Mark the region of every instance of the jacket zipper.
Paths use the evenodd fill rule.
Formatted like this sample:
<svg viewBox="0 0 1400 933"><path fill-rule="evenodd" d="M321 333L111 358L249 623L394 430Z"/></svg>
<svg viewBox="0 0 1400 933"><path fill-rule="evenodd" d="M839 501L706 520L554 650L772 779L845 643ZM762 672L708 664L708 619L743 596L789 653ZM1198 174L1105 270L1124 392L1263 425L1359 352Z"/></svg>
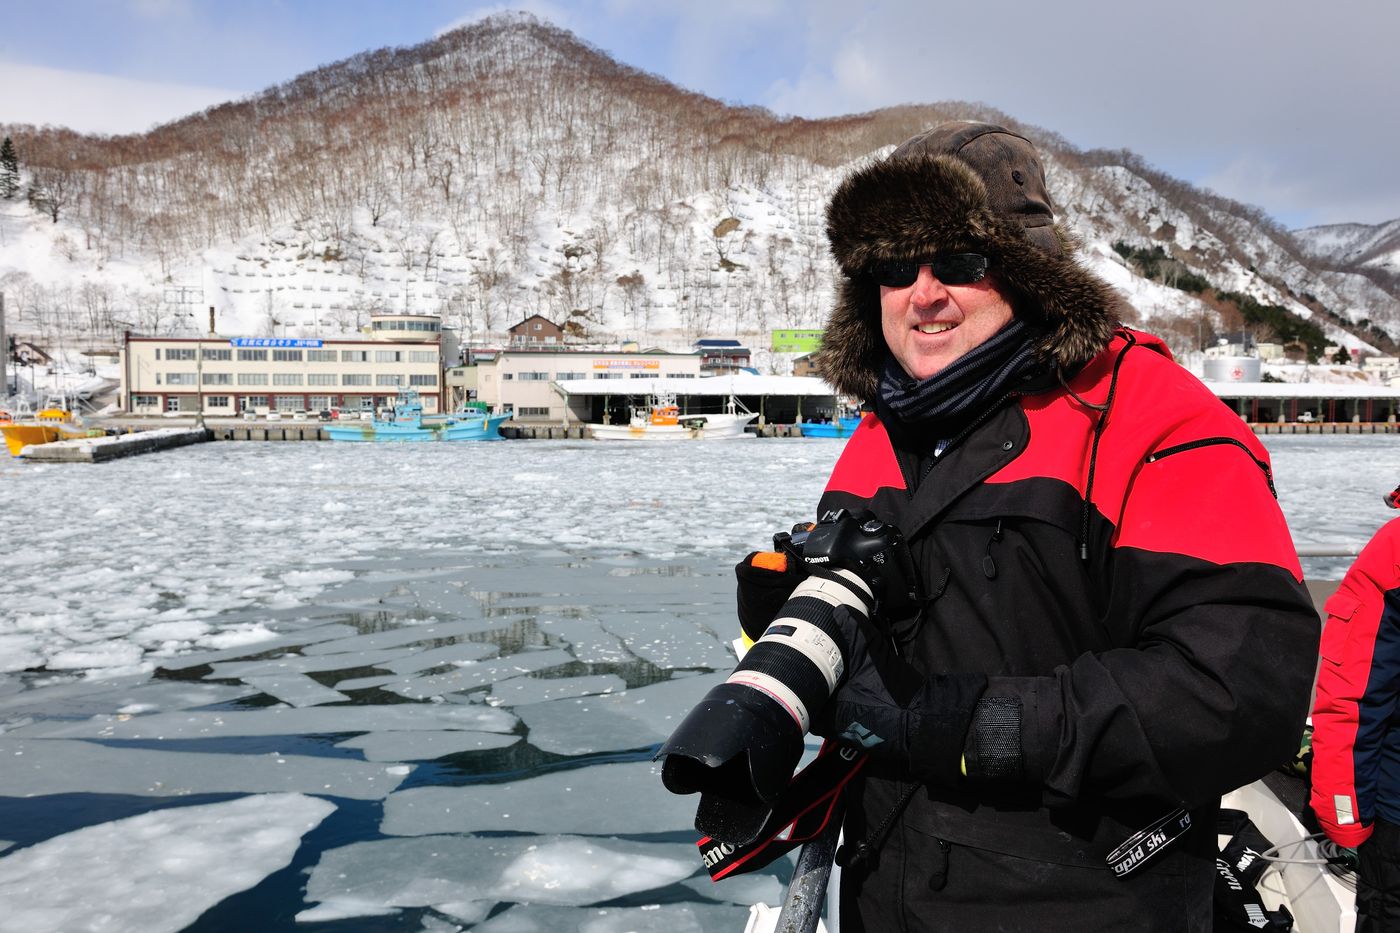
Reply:
<svg viewBox="0 0 1400 933"><path fill-rule="evenodd" d="M1224 445L1231 445L1239 448L1254 461L1264 475L1271 493L1277 500L1277 495L1270 466L1255 455L1246 444L1237 439L1226 437L1210 437L1177 445L1153 452L1146 457L1145 463L1153 463L1168 456L1207 446Z"/></svg>

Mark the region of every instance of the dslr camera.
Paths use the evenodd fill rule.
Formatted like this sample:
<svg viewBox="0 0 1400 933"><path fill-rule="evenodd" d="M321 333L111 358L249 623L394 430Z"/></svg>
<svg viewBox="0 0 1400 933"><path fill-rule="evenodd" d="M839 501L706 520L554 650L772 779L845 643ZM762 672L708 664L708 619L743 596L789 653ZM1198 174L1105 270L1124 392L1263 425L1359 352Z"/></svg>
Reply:
<svg viewBox="0 0 1400 933"><path fill-rule="evenodd" d="M774 536L774 548L807 573L725 683L716 686L693 708L655 756L663 759L662 782L675 794L701 793L695 824L700 831L720 841L740 845L756 839L780 794L785 790L800 759L813 717L843 683L853 646L851 635L836 618L839 610L861 626L880 616L896 617L918 601L917 578L907 546L899 530L867 511L858 514L836 509L817 521Z"/></svg>

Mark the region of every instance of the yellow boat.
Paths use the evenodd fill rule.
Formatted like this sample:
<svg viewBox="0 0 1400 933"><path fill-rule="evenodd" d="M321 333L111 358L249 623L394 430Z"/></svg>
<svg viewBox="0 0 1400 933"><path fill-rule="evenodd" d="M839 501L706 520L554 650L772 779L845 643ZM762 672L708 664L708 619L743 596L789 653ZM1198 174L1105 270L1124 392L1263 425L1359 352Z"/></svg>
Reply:
<svg viewBox="0 0 1400 933"><path fill-rule="evenodd" d="M48 443L59 440L99 435L103 432L89 431L73 425L73 417L66 409L48 408L38 412L32 420L15 421L5 412L0 419L0 431L4 437L6 446L11 456L18 456L25 446Z"/></svg>

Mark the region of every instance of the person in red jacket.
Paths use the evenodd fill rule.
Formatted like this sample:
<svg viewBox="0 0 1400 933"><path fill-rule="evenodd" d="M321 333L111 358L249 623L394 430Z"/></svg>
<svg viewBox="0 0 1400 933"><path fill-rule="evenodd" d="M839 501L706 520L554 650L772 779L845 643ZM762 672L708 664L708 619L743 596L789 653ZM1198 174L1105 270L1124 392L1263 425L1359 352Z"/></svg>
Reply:
<svg viewBox="0 0 1400 933"><path fill-rule="evenodd" d="M1273 486L1268 454L1242 420L1174 360L1162 340L1120 326L1116 293L1075 258L1075 242L1055 221L1041 156L1025 137L998 125L958 121L935 127L849 173L830 200L826 230L842 276L818 363L837 392L866 400L868 412L838 460L815 514L868 511L903 532L921 585L921 599L909 613L884 619L899 659L923 680L920 688L894 688L856 659L829 703L813 715L812 730L869 752L847 810L841 896L843 931L1205 931L1212 928L1216 814L1221 794L1256 779L1295 755L1309 704L1319 626ZM1166 846L1153 834L1117 853L1123 841L1165 819L1180 837Z"/></svg>
<svg viewBox="0 0 1400 933"><path fill-rule="evenodd" d="M1360 933L1400 932L1400 518L1383 525L1365 547L1325 606L1327 619L1322 636L1313 720L1311 806L1327 836L1340 846L1357 849L1359 863L1357 901ZM1400 507L1399 487L1384 498L1389 507Z"/></svg>

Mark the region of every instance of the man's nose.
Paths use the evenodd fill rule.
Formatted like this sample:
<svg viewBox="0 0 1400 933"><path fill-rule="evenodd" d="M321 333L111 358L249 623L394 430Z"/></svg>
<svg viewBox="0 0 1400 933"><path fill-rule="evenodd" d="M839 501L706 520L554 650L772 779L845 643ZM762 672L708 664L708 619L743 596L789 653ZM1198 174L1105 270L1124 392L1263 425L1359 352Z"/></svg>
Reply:
<svg viewBox="0 0 1400 933"><path fill-rule="evenodd" d="M929 265L920 265L914 286L914 290L911 297L914 303L922 307L926 307L946 296L946 288L941 281L934 276Z"/></svg>

